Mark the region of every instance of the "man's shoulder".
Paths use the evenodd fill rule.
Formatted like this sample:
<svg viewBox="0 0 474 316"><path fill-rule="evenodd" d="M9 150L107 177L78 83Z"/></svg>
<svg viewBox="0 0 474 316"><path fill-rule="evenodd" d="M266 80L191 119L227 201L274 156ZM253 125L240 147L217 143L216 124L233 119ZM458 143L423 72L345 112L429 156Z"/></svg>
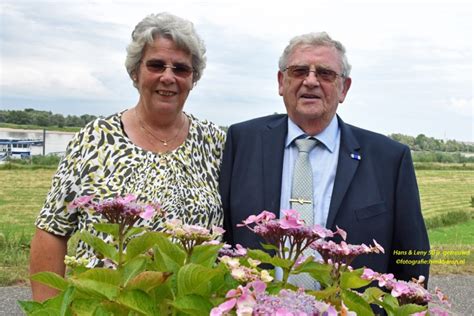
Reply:
<svg viewBox="0 0 474 316"><path fill-rule="evenodd" d="M385 135L372 131L365 129L349 124L344 123L346 129L350 131L354 136L362 147L366 147L368 146L380 149L385 148L390 148L397 151L403 151L407 149L407 146L392 139Z"/></svg>
<svg viewBox="0 0 474 316"><path fill-rule="evenodd" d="M253 130L264 129L269 126L273 126L285 123L287 118L287 114L274 114L272 115L264 116L233 124L228 128L234 130Z"/></svg>

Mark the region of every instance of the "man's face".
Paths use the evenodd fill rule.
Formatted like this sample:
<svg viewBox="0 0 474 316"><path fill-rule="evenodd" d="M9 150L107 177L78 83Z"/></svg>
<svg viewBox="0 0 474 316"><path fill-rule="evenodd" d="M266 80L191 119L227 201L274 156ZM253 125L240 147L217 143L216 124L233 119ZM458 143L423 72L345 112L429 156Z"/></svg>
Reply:
<svg viewBox="0 0 474 316"><path fill-rule="evenodd" d="M334 47L301 45L294 48L288 59L287 67L298 65L301 66L309 66L312 71L306 76L299 78L292 77L289 70L278 73L279 93L283 98L289 117L298 125L302 128L315 122L325 127L327 126L335 114L339 103L343 102L349 89L351 82L351 78L344 78L338 75L333 82L325 80L314 72L315 68L331 70L338 74L342 73L339 53Z"/></svg>

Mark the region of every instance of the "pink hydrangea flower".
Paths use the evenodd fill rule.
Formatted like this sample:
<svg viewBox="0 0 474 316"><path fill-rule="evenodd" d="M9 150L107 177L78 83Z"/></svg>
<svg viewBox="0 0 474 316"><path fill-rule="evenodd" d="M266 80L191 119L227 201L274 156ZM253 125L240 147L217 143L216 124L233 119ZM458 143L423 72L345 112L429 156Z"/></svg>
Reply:
<svg viewBox="0 0 474 316"><path fill-rule="evenodd" d="M155 208L149 205L147 205L146 207L145 205L144 211L139 214L140 217L146 220L149 220L153 218L156 213L156 212Z"/></svg>
<svg viewBox="0 0 474 316"><path fill-rule="evenodd" d="M73 210L71 209L82 208L88 208L92 206L92 204L90 203L93 198L93 195L89 195L91 196L82 196L75 199L68 205L68 209Z"/></svg>
<svg viewBox="0 0 474 316"><path fill-rule="evenodd" d="M280 225L282 229L299 228L304 227L305 222L301 219L300 218L300 213L295 210L290 210L282 210L283 217L280 220Z"/></svg>
<svg viewBox="0 0 474 316"><path fill-rule="evenodd" d="M224 315L233 309L236 304L237 300L236 298L232 298L232 299L223 302L223 303L216 307L211 310L210 315L211 316L220 316Z"/></svg>
<svg viewBox="0 0 474 316"><path fill-rule="evenodd" d="M262 294L257 296L257 300L254 309L254 315L273 315L300 316L320 315L337 316L337 310L332 306L324 302L315 300L315 297L307 294L302 289L295 291L284 289L277 295Z"/></svg>

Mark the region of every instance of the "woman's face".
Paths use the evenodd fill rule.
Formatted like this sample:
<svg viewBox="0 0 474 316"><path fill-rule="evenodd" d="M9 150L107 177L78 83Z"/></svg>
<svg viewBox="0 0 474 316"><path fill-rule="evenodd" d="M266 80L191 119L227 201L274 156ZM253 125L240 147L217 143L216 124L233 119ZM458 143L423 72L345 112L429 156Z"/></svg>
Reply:
<svg viewBox="0 0 474 316"><path fill-rule="evenodd" d="M184 104L193 85L192 58L190 54L178 48L173 41L162 37L157 37L151 45L146 44L143 54L142 60L136 75L137 85L140 95L140 103L144 106L146 111L153 111L154 113L171 114L178 113L182 111ZM167 68L163 69L162 65L178 67L177 69ZM190 69L190 72L185 71Z"/></svg>

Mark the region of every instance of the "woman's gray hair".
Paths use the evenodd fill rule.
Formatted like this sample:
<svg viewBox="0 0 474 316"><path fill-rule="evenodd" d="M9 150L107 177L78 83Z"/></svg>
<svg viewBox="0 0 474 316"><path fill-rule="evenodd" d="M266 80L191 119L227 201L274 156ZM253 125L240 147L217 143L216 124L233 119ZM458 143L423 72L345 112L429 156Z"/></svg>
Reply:
<svg viewBox="0 0 474 316"><path fill-rule="evenodd" d="M134 75L138 71L145 47L147 44L151 45L157 37L162 37L171 40L176 44L178 48L189 53L192 57L193 77L193 83L196 83L201 77L206 64L206 59L205 55L206 49L203 41L196 32L192 22L165 12L163 13L153 14L149 15L137 24L132 34L132 40L127 49L127 54L125 64L128 73L133 82L135 87L137 87L136 83L133 79Z"/></svg>
<svg viewBox="0 0 474 316"><path fill-rule="evenodd" d="M334 47L338 51L341 58L342 75L345 77L349 77L351 69L351 66L348 61L346 54L346 50L344 46L338 41L334 40L325 32L314 32L312 33L304 34L292 38L287 46L284 51L279 60L279 69L283 72L287 66L288 60L294 49L298 46L305 45L314 46L316 47L321 46Z"/></svg>

